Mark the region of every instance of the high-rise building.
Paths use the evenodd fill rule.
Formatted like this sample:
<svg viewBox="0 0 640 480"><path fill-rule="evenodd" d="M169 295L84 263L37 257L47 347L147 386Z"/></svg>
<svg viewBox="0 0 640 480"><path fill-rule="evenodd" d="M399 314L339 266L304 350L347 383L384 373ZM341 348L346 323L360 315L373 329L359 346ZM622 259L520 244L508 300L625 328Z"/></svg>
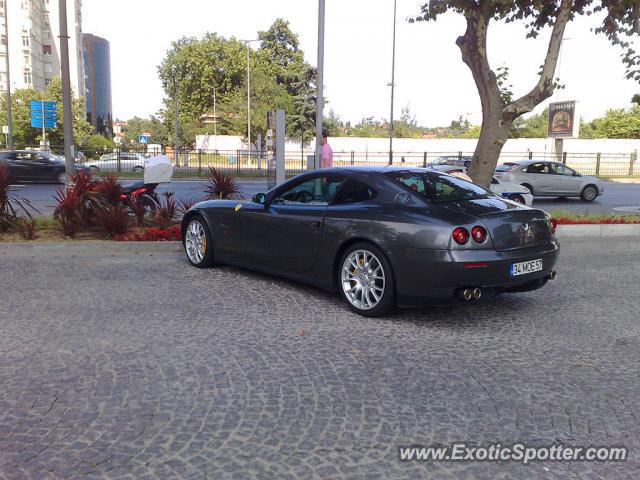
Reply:
<svg viewBox="0 0 640 480"><path fill-rule="evenodd" d="M59 0L0 0L0 31L3 40L0 46L0 91L6 90L6 63L5 59L7 44L4 34L5 22L8 22L8 45L10 57L10 73L12 89L31 87L42 92L53 78L61 75L59 28ZM83 96L85 88L84 64L82 42L82 17L81 12L82 0L67 0L71 85L75 96Z"/></svg>
<svg viewBox="0 0 640 480"><path fill-rule="evenodd" d="M109 138L113 137L112 114L111 83L110 50L109 42L103 38L85 33L83 37L84 64L85 76L85 89L84 94L88 121L92 124L96 132Z"/></svg>

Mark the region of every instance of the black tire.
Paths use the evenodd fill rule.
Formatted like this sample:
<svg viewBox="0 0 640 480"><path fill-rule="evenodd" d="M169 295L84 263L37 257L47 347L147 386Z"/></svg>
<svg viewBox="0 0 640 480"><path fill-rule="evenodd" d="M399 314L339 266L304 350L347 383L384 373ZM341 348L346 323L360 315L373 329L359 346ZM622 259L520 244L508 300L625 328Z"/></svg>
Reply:
<svg viewBox="0 0 640 480"><path fill-rule="evenodd" d="M133 168L133 172L139 173L144 172L144 167L138 166L137 166Z"/></svg>
<svg viewBox="0 0 640 480"><path fill-rule="evenodd" d="M56 175L56 183L61 184L65 184L66 178L66 172L61 172Z"/></svg>
<svg viewBox="0 0 640 480"><path fill-rule="evenodd" d="M588 185L583 188L580 197L583 202L590 202L594 201L597 197L599 192L597 187L594 185Z"/></svg>
<svg viewBox="0 0 640 480"><path fill-rule="evenodd" d="M509 197L510 200L514 201L523 205L527 204L526 203L524 199L521 195L517 194L514 194Z"/></svg>
<svg viewBox="0 0 640 480"><path fill-rule="evenodd" d="M101 170L98 167L94 166L91 166L89 167L92 173L92 174L96 174Z"/></svg>
<svg viewBox="0 0 640 480"><path fill-rule="evenodd" d="M390 312L396 307L395 298L395 287L394 273L391 265L382 251L376 246L368 242L357 242L347 248L341 257L337 267L336 277L339 292L343 300L352 311L362 316L369 317L375 317L383 315ZM343 282L342 273L344 264L349 257L357 251L364 251L372 254L379 263L382 268L384 279L382 283L382 294L376 305L371 308L360 308L353 303L347 296ZM376 279L370 282L375 283Z"/></svg>
<svg viewBox="0 0 640 480"><path fill-rule="evenodd" d="M520 185L528 189L533 196L534 192L534 191L532 186L528 184L525 183Z"/></svg>
<svg viewBox="0 0 640 480"><path fill-rule="evenodd" d="M198 215L195 215L190 218L184 233L183 245L185 249L185 253L187 254L187 259L191 265L197 268L206 268L212 266L214 262L213 244L212 237L206 222L202 216ZM194 255L188 252L188 242L189 230L194 223L196 223L201 226L204 231L206 241L205 242L205 251L200 261L195 258L190 258Z"/></svg>

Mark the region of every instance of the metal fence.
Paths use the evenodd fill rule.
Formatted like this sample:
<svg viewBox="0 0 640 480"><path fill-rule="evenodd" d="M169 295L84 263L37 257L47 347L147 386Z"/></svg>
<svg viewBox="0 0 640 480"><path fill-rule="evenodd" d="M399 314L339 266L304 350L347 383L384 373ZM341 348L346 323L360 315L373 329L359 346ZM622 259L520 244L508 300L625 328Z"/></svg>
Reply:
<svg viewBox="0 0 640 480"><path fill-rule="evenodd" d="M212 151L185 149L177 153L168 148L165 152L154 152L167 154L174 164L174 173L179 176L207 176L211 168L237 176L252 177L268 176L268 158L264 152L240 150L234 151ZM500 163L525 159L559 161L583 174L603 176L640 176L640 164L637 153L625 154L597 153L576 153L566 152L560 155L547 152L533 152L513 153L507 152L500 155ZM121 148L111 151L95 150L79 147L76 154L76 163L88 166L97 173L139 174L143 172L145 158L151 155L148 151ZM393 165L419 166L423 167L448 161L469 160L474 152L394 152ZM387 165L389 161L389 152L335 151L334 156L334 166L365 165ZM309 164L313 165L313 150L289 151L285 153L285 169L288 177L307 171ZM60 155L63 149L52 147L53 153Z"/></svg>

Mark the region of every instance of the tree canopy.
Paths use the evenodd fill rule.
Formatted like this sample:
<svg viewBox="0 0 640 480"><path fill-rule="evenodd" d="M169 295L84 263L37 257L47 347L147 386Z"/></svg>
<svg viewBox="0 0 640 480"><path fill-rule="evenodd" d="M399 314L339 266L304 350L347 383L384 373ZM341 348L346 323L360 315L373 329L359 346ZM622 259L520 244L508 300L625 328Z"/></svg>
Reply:
<svg viewBox="0 0 640 480"><path fill-rule="evenodd" d="M64 120L62 110L62 86L60 78L54 78L43 93L31 88L19 89L12 91L12 112L14 144L18 147L38 146L42 136L42 128L32 128L30 117L30 101L34 100L57 101L57 127L46 131L47 139L52 147L59 147L64 145ZM74 143L79 146L84 144L92 132L92 127L86 119L85 99L74 97L72 105ZM0 109L0 120L3 126L7 124L6 109ZM2 95L4 103L6 97Z"/></svg>
<svg viewBox="0 0 640 480"><path fill-rule="evenodd" d="M614 45L620 46L622 59L627 69L627 77L640 81L640 56L632 49L629 37L640 32L640 2L636 0L475 0L432 0L422 5L421 14L412 21L434 21L449 11L463 15L466 21L466 30L456 41L462 55L462 59L471 72L481 100L483 119L477 147L468 173L479 184L488 186L499 157L502 147L509 136L514 121L523 114L530 112L539 104L551 96L558 84L554 76L566 25L577 16L598 13L602 23L595 25L594 32L605 35ZM496 71L491 67L487 50L487 37L489 26L492 21L522 22L527 36L535 39L544 28L551 28L547 52L532 88L517 99L512 95L511 85L507 85L508 70Z"/></svg>
<svg viewBox="0 0 640 480"><path fill-rule="evenodd" d="M247 115L247 50L249 55L251 103L252 140L260 133L265 134L267 112L281 107L287 112L287 135L300 137L301 131L312 132L314 128L310 121L315 117L315 106L312 112L310 107L315 98L316 70L304 61L304 55L299 46L298 36L291 30L287 21L278 18L269 29L258 33L259 47L255 49L236 38L226 38L214 33L208 33L201 38L186 37L174 42L158 69L165 91L165 108L160 112L167 131L171 131L174 120L174 93L178 100L181 129L181 144L191 146L197 133L213 133L213 125L201 125L199 119L201 115L213 113L215 91L218 119L217 130L219 134L246 135Z"/></svg>

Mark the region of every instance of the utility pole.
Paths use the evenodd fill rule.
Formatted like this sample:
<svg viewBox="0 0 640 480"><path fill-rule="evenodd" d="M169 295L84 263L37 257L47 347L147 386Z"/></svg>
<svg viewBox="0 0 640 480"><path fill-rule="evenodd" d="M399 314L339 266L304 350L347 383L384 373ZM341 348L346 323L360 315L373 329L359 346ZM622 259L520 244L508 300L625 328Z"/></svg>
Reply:
<svg viewBox="0 0 640 480"><path fill-rule="evenodd" d="M394 106L395 72L395 64L396 42L396 22L397 0L394 0L393 30L392 64L391 91L390 114L389 139L389 164L393 164L393 147L394 125Z"/></svg>
<svg viewBox="0 0 640 480"><path fill-rule="evenodd" d="M250 82L250 64L249 41L245 42L246 50L247 74L247 129L248 147L249 153L251 150L251 105Z"/></svg>
<svg viewBox="0 0 640 480"><path fill-rule="evenodd" d="M317 63L317 84L316 107L316 143L314 169L320 168L320 159L322 147L323 121L324 93L323 94L324 60L324 46L325 24L325 0L319 0L318 15L318 40Z"/></svg>
<svg viewBox="0 0 640 480"><path fill-rule="evenodd" d="M11 97L10 62L9 55L9 46L8 23L8 0L4 0L5 33L5 43L6 53L5 57L6 65L6 99L8 131L7 134L7 149L11 151L14 147L13 140L12 112Z"/></svg>
<svg viewBox="0 0 640 480"><path fill-rule="evenodd" d="M60 47L62 90L64 131L64 145L66 172L66 178L65 182L68 188L70 184L71 177L75 172L74 158L72 104L70 80L69 51L68 45L69 41L67 21L67 9L66 0L59 0Z"/></svg>
<svg viewBox="0 0 640 480"><path fill-rule="evenodd" d="M174 122L175 126L174 149L174 154L176 165L176 167L179 167L179 132L180 128L179 123L179 108L177 94L177 69L174 64L172 67L173 93L174 107L175 111L174 114L175 118Z"/></svg>

